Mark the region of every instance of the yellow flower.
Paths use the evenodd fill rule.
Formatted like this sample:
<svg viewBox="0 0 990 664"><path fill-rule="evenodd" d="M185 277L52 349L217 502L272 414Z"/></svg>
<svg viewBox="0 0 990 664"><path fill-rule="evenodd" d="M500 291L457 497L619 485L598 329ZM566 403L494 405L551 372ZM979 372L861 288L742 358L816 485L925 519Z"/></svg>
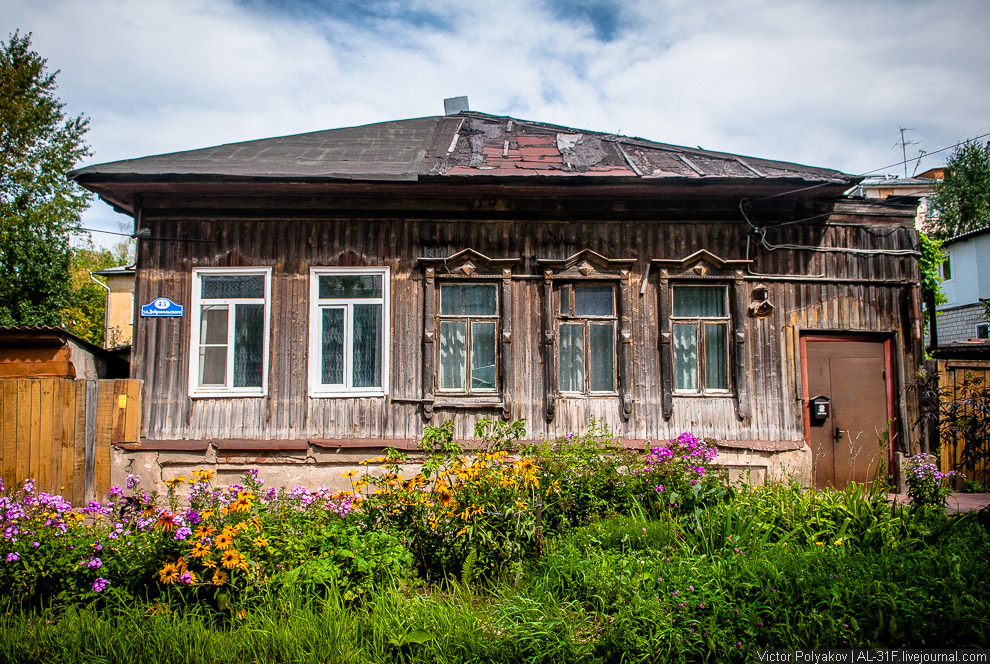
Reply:
<svg viewBox="0 0 990 664"><path fill-rule="evenodd" d="M210 551L210 547L200 541L198 541L193 544L193 548L189 555L195 558L201 558L207 555Z"/></svg>
<svg viewBox="0 0 990 664"><path fill-rule="evenodd" d="M350 478L354 477L358 474L357 471L351 470L341 473L341 476L348 478Z"/></svg>
<svg viewBox="0 0 990 664"><path fill-rule="evenodd" d="M239 492L236 500L225 508L224 512L232 513L250 510L254 497L250 492Z"/></svg>
<svg viewBox="0 0 990 664"><path fill-rule="evenodd" d="M221 570L215 570L212 576L212 584L216 586L220 586L225 584L228 578L226 573Z"/></svg>
<svg viewBox="0 0 990 664"><path fill-rule="evenodd" d="M269 541L263 537L258 537L253 540L253 545L260 547L266 547L269 545Z"/></svg>
<svg viewBox="0 0 990 664"><path fill-rule="evenodd" d="M194 532L194 537L199 538L212 537L215 532L215 528L211 526L201 525Z"/></svg>
<svg viewBox="0 0 990 664"><path fill-rule="evenodd" d="M816 546L823 546L823 542L815 542Z"/></svg>
<svg viewBox="0 0 990 664"><path fill-rule="evenodd" d="M843 542L843 540L841 539L837 539L834 543L834 545L838 546L842 544Z"/></svg>
<svg viewBox="0 0 990 664"><path fill-rule="evenodd" d="M251 523L247 521L240 523L233 527L233 533L239 533L245 532L251 527Z"/></svg>
<svg viewBox="0 0 990 664"><path fill-rule="evenodd" d="M233 549L228 549L222 555L220 561L223 567L230 569L231 568L239 567L243 559L243 558L239 552Z"/></svg>
<svg viewBox="0 0 990 664"><path fill-rule="evenodd" d="M177 580L181 573L179 566L174 563L166 563L159 572L160 581L165 584L172 584Z"/></svg>
<svg viewBox="0 0 990 664"><path fill-rule="evenodd" d="M233 537L234 533L228 531L230 530L225 528L222 533L215 538L214 545L218 550L227 550L233 543Z"/></svg>
<svg viewBox="0 0 990 664"><path fill-rule="evenodd" d="M205 510L201 513L201 517L204 521L210 519L214 514L214 510L210 509L206 510Z"/></svg>
<svg viewBox="0 0 990 664"><path fill-rule="evenodd" d="M537 467L533 460L529 458L525 458L516 463L516 471L521 474L533 474Z"/></svg>
<svg viewBox="0 0 990 664"><path fill-rule="evenodd" d="M214 472L201 468L196 470L194 474L194 482L211 482L214 476Z"/></svg>
<svg viewBox="0 0 990 664"><path fill-rule="evenodd" d="M183 475L167 480L164 482L170 490L174 489L178 486L186 481L187 477Z"/></svg>

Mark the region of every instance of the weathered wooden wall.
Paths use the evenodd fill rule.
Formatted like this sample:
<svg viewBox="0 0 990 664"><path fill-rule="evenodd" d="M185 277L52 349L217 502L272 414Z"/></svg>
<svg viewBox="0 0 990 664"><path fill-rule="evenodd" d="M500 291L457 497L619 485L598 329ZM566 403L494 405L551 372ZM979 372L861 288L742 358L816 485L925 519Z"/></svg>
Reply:
<svg viewBox="0 0 990 664"><path fill-rule="evenodd" d="M141 241L137 295L140 305L162 296L188 305L193 267L272 266L272 309L268 396L261 398L191 399L188 395L190 318L138 319L131 377L145 379L144 435L151 440L198 439L275 439L416 438L424 428L422 367L424 270L417 257L447 257L469 247L493 258L520 258L511 280L512 370L505 383L512 396L511 417L526 418L530 437L554 436L583 428L591 417L603 418L630 438L669 437L684 431L735 441L799 441L803 435L798 335L808 331L851 331L894 340L897 390L903 420L911 409L903 389L919 358L921 330L912 322L918 306L916 258L910 255L864 254L759 248L745 221L625 221L413 220L394 218L342 220L311 214L279 219L148 209L142 222L152 239ZM631 417L624 419L619 398L560 398L553 422L544 419L544 349L541 342L543 284L538 259L561 260L587 248L611 259L634 259L630 280L633 363L629 383L633 404ZM765 285L775 309L767 319L751 318L742 310L745 340L733 346L741 358L750 399L741 420L735 396L673 397L671 418L665 420L661 407L659 271L651 260L685 258L701 248L724 259L756 258L750 267L729 280L745 306L755 285ZM309 270L311 266L391 266L391 380L386 398L308 398L306 385ZM897 217L864 220L853 207L830 218L768 228L767 243L883 250L915 250L916 234ZM478 417L501 417L500 408L437 408L432 423L453 417L460 436L469 436Z"/></svg>
<svg viewBox="0 0 990 664"><path fill-rule="evenodd" d="M110 486L110 445L120 442L133 442L139 439L141 408L141 380L103 380L93 381L44 378L40 379L0 379L0 467L4 484L11 489L30 477L35 480L37 490L62 495L76 505L106 493Z"/></svg>

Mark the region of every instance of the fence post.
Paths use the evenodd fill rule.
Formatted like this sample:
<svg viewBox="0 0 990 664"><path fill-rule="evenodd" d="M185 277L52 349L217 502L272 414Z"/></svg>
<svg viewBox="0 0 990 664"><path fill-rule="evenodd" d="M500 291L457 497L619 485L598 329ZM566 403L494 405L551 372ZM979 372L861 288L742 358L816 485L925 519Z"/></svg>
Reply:
<svg viewBox="0 0 990 664"><path fill-rule="evenodd" d="M94 380L86 381L85 402L85 453L84 476L84 501L88 502L95 499L95 463L97 418L98 383Z"/></svg>

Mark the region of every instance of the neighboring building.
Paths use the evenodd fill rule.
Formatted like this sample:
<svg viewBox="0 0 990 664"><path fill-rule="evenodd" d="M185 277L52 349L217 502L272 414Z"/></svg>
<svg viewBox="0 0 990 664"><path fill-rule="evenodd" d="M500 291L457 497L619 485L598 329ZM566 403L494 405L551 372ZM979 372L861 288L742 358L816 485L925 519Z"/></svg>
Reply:
<svg viewBox="0 0 990 664"><path fill-rule="evenodd" d="M427 426L453 418L458 436L467 438L480 417L524 419L531 438L555 437L586 428L592 417L620 428L629 444L674 437L686 430L719 440L723 461L734 474L750 470L754 480L789 475L824 486L872 479L879 457L878 436L893 419L895 452L912 449L914 406L908 387L922 357L915 204L843 196L861 178L829 170L469 112L309 133L90 166L74 172L72 178L135 219L138 240L135 288L138 308L157 302L177 316L137 318L130 375L144 380L143 443L122 453L120 464L136 460L160 474L164 463L215 464L223 472L241 472L245 464L280 463L281 479L333 484L339 464L385 445L409 449ZM817 417L809 411L809 397L827 396Z"/></svg>
<svg viewBox="0 0 990 664"><path fill-rule="evenodd" d="M105 277L107 281L107 301L105 327L105 340L104 344L106 348L114 348L130 346L133 338L134 304L134 292L135 270L134 266L122 266L92 272L93 274Z"/></svg>
<svg viewBox="0 0 990 664"><path fill-rule="evenodd" d="M91 380L110 378L128 378L129 369L126 356L107 351L60 328L44 327L0 327L0 378L57 378Z"/></svg>
<svg viewBox="0 0 990 664"><path fill-rule="evenodd" d="M927 222L928 198L933 192L935 180L943 178L942 169L931 169L920 175L912 177L900 177L892 174L866 177L849 192L853 196L884 199L889 198L912 201L917 199L917 212L915 226L920 230L925 230Z"/></svg>
<svg viewBox="0 0 990 664"><path fill-rule="evenodd" d="M938 307L937 328L937 338L940 347L981 339L983 344L990 344L990 325L985 316L984 300L990 299L990 226L959 235L944 241L942 246L947 258L943 263L943 282L941 288L947 299L946 303Z"/></svg>

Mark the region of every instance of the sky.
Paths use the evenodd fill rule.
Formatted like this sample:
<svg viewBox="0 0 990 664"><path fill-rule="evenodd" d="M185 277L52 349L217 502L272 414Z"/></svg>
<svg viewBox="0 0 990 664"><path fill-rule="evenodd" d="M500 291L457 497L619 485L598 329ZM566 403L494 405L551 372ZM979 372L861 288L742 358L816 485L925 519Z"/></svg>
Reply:
<svg viewBox="0 0 990 664"><path fill-rule="evenodd" d="M943 164L952 145L968 138L990 139L990 2L971 0L407 0L0 0L0 38L18 30L32 33L32 45L58 73L58 93L70 115L87 115L92 154L83 165L316 130L443 114L443 98L468 95L471 110L739 154L838 169L850 173L903 173L900 126L905 128L908 175ZM96 199L83 218L83 227L129 233L130 220ZM121 236L94 232L92 240L106 247Z"/></svg>

